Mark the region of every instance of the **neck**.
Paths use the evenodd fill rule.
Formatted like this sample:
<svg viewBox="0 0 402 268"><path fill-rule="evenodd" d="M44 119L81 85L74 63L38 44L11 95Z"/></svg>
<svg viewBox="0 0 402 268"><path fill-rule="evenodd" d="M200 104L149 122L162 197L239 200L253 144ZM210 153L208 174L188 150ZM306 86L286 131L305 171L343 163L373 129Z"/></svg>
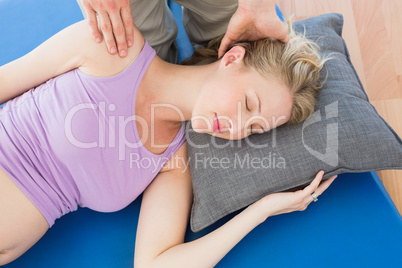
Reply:
<svg viewBox="0 0 402 268"><path fill-rule="evenodd" d="M153 120L160 123L180 127L183 121L191 120L192 111L203 83L218 67L219 61L211 64L199 66L188 66L171 64L164 61L157 57L154 58L148 69L142 81L147 89L148 95L144 97L144 102L150 106L150 104L154 104L154 113Z"/></svg>

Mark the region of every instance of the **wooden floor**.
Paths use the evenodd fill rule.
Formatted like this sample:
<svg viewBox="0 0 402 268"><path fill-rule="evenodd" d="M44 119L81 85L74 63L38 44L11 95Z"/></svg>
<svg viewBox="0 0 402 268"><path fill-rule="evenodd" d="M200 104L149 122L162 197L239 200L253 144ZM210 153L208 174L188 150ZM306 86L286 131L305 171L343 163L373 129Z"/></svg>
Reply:
<svg viewBox="0 0 402 268"><path fill-rule="evenodd" d="M370 101L379 113L398 134L402 138L402 0L277 0L277 3L286 18L293 14L293 21L301 20L309 17L332 12L342 13L344 17L343 37L347 44L351 57L352 62L355 67L369 97ZM402 170L386 170L377 172L389 194L402 215Z"/></svg>

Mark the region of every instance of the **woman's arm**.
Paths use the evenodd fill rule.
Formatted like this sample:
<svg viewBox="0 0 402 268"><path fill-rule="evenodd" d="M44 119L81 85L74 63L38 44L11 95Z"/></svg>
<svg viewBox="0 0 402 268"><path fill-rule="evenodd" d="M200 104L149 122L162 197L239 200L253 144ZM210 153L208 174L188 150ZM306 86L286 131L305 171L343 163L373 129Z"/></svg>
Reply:
<svg viewBox="0 0 402 268"><path fill-rule="evenodd" d="M128 57L122 59L117 55L111 55L104 50L104 43L96 43L92 40L90 27L86 21L80 21L62 30L50 38L32 51L26 55L7 64L0 67L0 103L5 102L46 81L51 78L78 67L86 73L97 76L109 76L118 73L128 65L137 55L142 48L144 41L136 26L134 32L136 36L136 44L131 47L128 52Z"/></svg>
<svg viewBox="0 0 402 268"><path fill-rule="evenodd" d="M83 61L83 56L85 53L85 46L82 45L85 43L85 31L81 21L64 29L46 41L26 55L0 67L0 104L15 97L55 76L75 68L81 65Z"/></svg>
<svg viewBox="0 0 402 268"><path fill-rule="evenodd" d="M148 186L143 195L137 231L135 250L134 266L139 268L146 267L213 267L246 235L260 223L264 221L263 213L253 204L218 229L201 238L190 242L184 243L185 234L190 214L193 196L190 170L183 165L179 168L158 174L152 183ZM179 156L170 158L179 159L181 163L187 163L187 145L186 143L175 153Z"/></svg>
<svg viewBox="0 0 402 268"><path fill-rule="evenodd" d="M143 195L137 233L135 248L134 267L176 267L213 267L244 237L259 224L265 221L268 216L299 210L304 210L312 200L311 193L315 191L319 195L331 184L334 178L329 179L317 187L323 174L317 176L311 184L302 190L289 193L279 193L268 195L252 204L219 228L201 238L190 242L184 243L185 234L190 214L192 201L192 188L190 170L183 165L175 170L158 174L152 183L148 186ZM186 143L175 153L179 155L178 159L187 161L187 145Z"/></svg>

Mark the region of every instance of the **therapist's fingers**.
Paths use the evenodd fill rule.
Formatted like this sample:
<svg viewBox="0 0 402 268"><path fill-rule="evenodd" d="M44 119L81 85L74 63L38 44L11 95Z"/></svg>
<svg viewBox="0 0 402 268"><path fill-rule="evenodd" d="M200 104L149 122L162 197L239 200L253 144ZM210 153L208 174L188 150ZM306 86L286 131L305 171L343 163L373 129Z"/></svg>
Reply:
<svg viewBox="0 0 402 268"><path fill-rule="evenodd" d="M91 34L94 40L99 43L100 42L102 41L102 36L99 30L97 17L96 16L96 11L89 5L85 7L85 11L87 16L88 22L91 29Z"/></svg>
<svg viewBox="0 0 402 268"><path fill-rule="evenodd" d="M112 24L110 20L109 16L106 12L102 11L101 10L98 14L98 18L100 22L100 27L103 34L106 45L108 50L110 54L115 54L117 51L115 40L113 35L113 31Z"/></svg>
<svg viewBox="0 0 402 268"><path fill-rule="evenodd" d="M90 29L91 27L92 36L97 43L100 43L102 40L102 35L99 30L98 23L95 10L92 12L88 12L87 14L89 21Z"/></svg>
<svg viewBox="0 0 402 268"><path fill-rule="evenodd" d="M226 33L222 40L218 51L218 58L220 58L224 55L226 51L229 47L232 44L233 40L229 38L227 34Z"/></svg>
<svg viewBox="0 0 402 268"><path fill-rule="evenodd" d="M125 30L126 38L128 47L131 47L134 43L134 33L133 35L134 25L131 11L130 6L126 6L128 7L122 7L121 12L121 16Z"/></svg>
<svg viewBox="0 0 402 268"><path fill-rule="evenodd" d="M118 52L121 57L125 57L127 54L127 48L126 33L125 29L123 25L122 16L121 18L120 12L112 12L114 13L109 13L110 21L111 19L112 30L114 37L115 42L116 40L117 48Z"/></svg>

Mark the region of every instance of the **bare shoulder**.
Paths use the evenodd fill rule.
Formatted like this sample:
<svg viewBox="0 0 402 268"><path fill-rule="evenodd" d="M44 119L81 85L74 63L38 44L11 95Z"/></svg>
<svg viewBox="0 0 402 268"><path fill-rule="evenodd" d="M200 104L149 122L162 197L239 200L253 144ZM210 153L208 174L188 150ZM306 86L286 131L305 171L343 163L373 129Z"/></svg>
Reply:
<svg viewBox="0 0 402 268"><path fill-rule="evenodd" d="M145 43L144 38L138 29L134 24L134 45L128 49L128 55L123 58L117 54L111 55L107 50L106 44L103 39L101 43L96 43L91 36L91 30L87 20L81 21L80 30L80 36L85 39L83 50L85 50L85 59L79 68L83 73L94 76L105 77L116 75L122 71L135 60L141 51Z"/></svg>
<svg viewBox="0 0 402 268"><path fill-rule="evenodd" d="M186 140L172 156L164 165L160 171L161 172L173 172L171 171L178 172L182 172L187 169L189 169L188 152L187 143Z"/></svg>

